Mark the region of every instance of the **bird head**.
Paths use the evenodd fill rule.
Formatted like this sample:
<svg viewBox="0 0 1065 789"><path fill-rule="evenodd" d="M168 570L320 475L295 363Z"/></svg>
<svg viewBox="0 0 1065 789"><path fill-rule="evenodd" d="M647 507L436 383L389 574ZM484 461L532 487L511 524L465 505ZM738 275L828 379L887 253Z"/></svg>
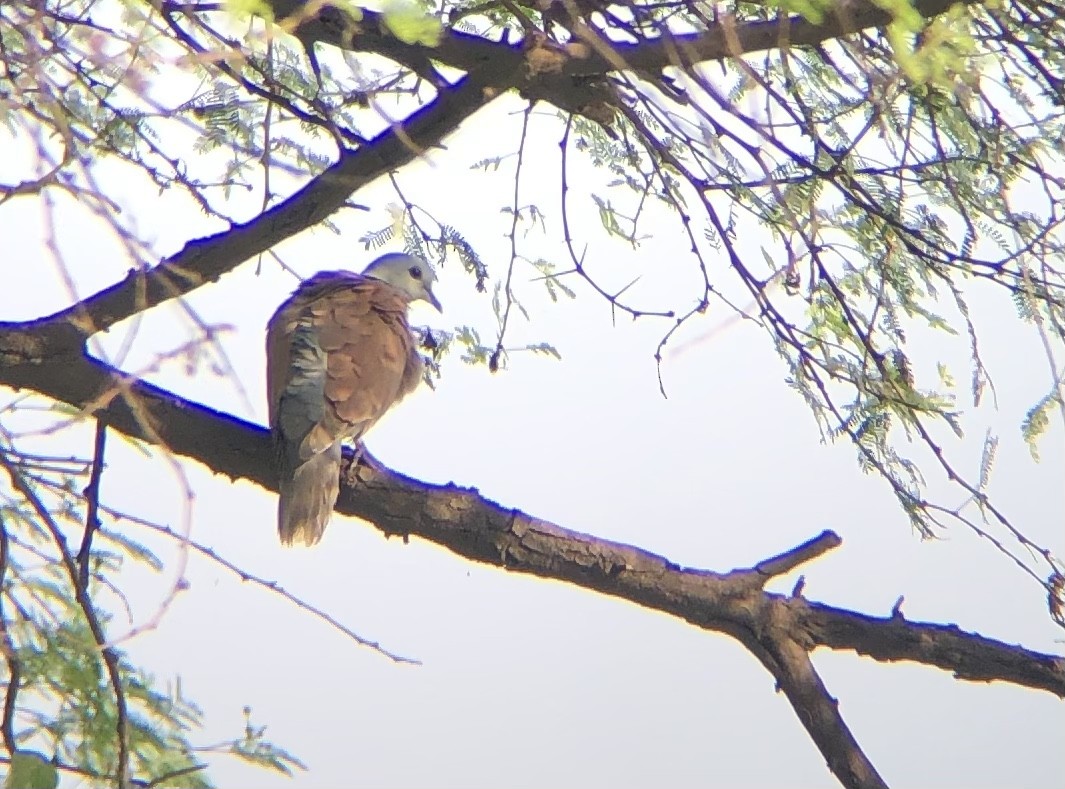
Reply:
<svg viewBox="0 0 1065 789"><path fill-rule="evenodd" d="M432 291L432 286L436 279L435 273L430 265L421 258L403 253L390 253L377 258L364 270L363 274L385 282L404 293L410 301L425 300L442 313L442 307Z"/></svg>

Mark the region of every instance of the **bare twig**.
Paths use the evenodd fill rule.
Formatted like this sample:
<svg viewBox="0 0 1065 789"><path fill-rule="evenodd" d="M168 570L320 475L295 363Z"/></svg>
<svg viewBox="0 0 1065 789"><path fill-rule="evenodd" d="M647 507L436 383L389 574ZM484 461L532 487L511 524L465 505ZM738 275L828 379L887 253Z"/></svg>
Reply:
<svg viewBox="0 0 1065 789"><path fill-rule="evenodd" d="M825 531L816 537L788 551L760 562L750 570L737 571L736 574L747 573L759 580L759 586L763 586L767 582L774 577L786 574L794 569L819 557L842 544L842 540L835 532Z"/></svg>
<svg viewBox="0 0 1065 789"><path fill-rule="evenodd" d="M0 644L8 669L8 680L6 688L2 717L0 721L0 734L10 757L13 758L17 750L17 744L14 732L14 718L17 696L20 688L21 672L21 664L17 657L15 645L8 628L8 619L3 609L6 575L10 558L7 526L0 512Z"/></svg>
<svg viewBox="0 0 1065 789"><path fill-rule="evenodd" d="M207 769L209 765L202 763L195 764L171 771L148 781L142 782L136 782L135 785L147 789L158 786L177 778Z"/></svg>
<svg viewBox="0 0 1065 789"><path fill-rule="evenodd" d="M530 101L524 110L522 126L517 154L517 161L515 171L510 236L511 248L511 255L503 288L505 300L505 304L500 322L496 347L489 358L489 368L493 373L498 369L503 350L503 344L514 299L511 283L518 257L517 244L517 226L520 216L519 190L530 117L534 105Z"/></svg>
<svg viewBox="0 0 1065 789"><path fill-rule="evenodd" d="M106 424L97 419L95 429L94 446L91 469L88 483L83 493L87 506L84 533L77 557L79 573L78 577L82 588L87 591L89 578L91 546L94 533L100 527L99 512L100 485L104 464L104 456L106 433Z"/></svg>
<svg viewBox="0 0 1065 789"><path fill-rule="evenodd" d="M568 118L563 136L559 143L561 154L561 195L561 209L565 242L574 267L571 271L558 273L551 276L559 277L572 273L580 275L596 292L610 303L612 311L618 309L636 318L645 316L671 318L676 314L671 310L645 310L632 307L622 302L618 298L625 288L615 294L605 290L589 275L584 264L584 254L578 256L573 245L574 240L570 228L568 209L568 200L569 186L567 172L567 159L573 115Z"/></svg>
<svg viewBox="0 0 1065 789"><path fill-rule="evenodd" d="M335 164L287 199L277 204L251 221L217 234L189 242L183 250L148 271L134 270L127 278L41 321L44 325L67 328L66 344L80 343L82 338L77 329L88 315L95 331L102 331L132 315L189 292L220 277L245 260L256 255L305 228L317 224L345 204L351 193L383 174L413 159L415 154L398 132L422 149L430 148L471 114L495 97L483 84L466 77L449 88L441 89L435 101L412 114L396 129L390 129L356 151L343 151Z"/></svg>
<svg viewBox="0 0 1065 789"><path fill-rule="evenodd" d="M422 665L420 660L400 655L386 649L377 642L361 636L326 612L290 592L275 581L270 581L247 571L219 554L213 549L194 540L185 538L169 527L134 518L118 513L113 514L132 520L140 526L164 535L178 541L184 541L194 550L239 577L242 581L252 583L275 594L326 623L359 645L370 648L397 663L417 665Z"/></svg>

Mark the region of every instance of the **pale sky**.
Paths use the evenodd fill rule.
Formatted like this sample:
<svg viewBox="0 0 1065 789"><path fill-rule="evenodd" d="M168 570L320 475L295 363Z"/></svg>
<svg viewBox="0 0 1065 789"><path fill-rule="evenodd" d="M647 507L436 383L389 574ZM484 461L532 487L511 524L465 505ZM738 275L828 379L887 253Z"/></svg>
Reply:
<svg viewBox="0 0 1065 789"><path fill-rule="evenodd" d="M255 575L272 580L389 649L422 660L421 667L396 665L194 554L186 574L191 585L166 612L159 627L125 645L161 682L180 674L185 692L207 712L203 744L239 736L247 704L256 723L311 767L291 780L216 758L211 776L221 787L635 787L639 786L830 787L838 785L769 674L732 640L588 591L471 563L423 541L386 540L369 525L336 515L319 547L283 550L276 537L275 495L183 462L193 487L192 535ZM683 565L723 571L755 563L832 528L844 546L804 568L807 598L884 616L901 594L908 618L951 624L1033 649L1062 653L1065 634L1048 620L1043 590L960 526L935 543L919 541L883 480L860 473L849 444L823 445L806 405L783 382L787 372L763 334L751 324L733 325L664 366L668 399L661 398L652 355L667 323L611 321L608 306L574 280L578 301L552 304L531 285L531 268L516 274L535 324L518 319L508 345L546 340L560 349L562 362L517 353L502 375L449 359L435 392L423 387L377 426L366 443L381 461L414 478L476 487L487 497L573 529L649 549ZM957 682L940 670L821 651L814 659L858 741L892 787L1060 787L1065 773L1065 707L1051 695L1008 686ZM973 294L986 361L998 386L1000 413L986 405L966 417L965 470L975 475L986 426L1002 437L991 492L1027 535L1061 555L1065 550L1065 440L1059 418L1041 444L1042 463L1034 464L1018 432L1022 416L1050 382L1038 339L997 293ZM147 377L197 401L264 423L264 322L296 283L267 258L258 276L253 260L187 299L205 321L234 326L222 342L251 401L248 408L231 380L173 361ZM485 128L504 153L516 102L476 115L431 161L400 172L404 188L475 242L496 277L509 261L509 176L468 170L484 153ZM618 287L645 270L630 298L651 308L691 286L694 266L672 224L634 250L604 239L589 201L577 199L590 266ZM0 233L19 268L19 283L0 292L0 317L32 318L68 303L43 244L40 206L16 199L0 207ZM183 494L165 460L150 460L112 433L102 494L106 504L179 527ZM341 237L319 228L282 245L279 253L304 276L325 268L360 268L373 257L356 239L386 223L394 194L384 180L354 198L374 210L340 215ZM97 226L63 204L60 241L83 296L115 281L126 269ZM124 205L163 256L211 228L197 212L130 180ZM454 261L439 271L444 316L419 306L414 320L436 326L476 325L487 342L495 335L489 304ZM188 339L172 303L146 316L124 369L133 370ZM160 576L133 569L126 579L138 622L153 615L172 578L172 567ZM544 180L527 187L555 227L559 221L557 186ZM68 453L87 454L90 436L82 429L50 439ZM550 175L557 159L557 133L548 131L535 161ZM528 243L567 266L560 233ZM689 339L727 319L718 308L684 331ZM795 573L772 587L790 590ZM722 261L716 275L730 288ZM124 328L107 345L118 348Z"/></svg>

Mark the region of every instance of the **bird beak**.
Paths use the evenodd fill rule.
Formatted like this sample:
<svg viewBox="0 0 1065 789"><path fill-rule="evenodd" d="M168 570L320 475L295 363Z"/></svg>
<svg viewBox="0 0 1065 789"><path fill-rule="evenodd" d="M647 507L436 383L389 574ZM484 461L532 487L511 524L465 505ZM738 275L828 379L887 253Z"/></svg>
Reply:
<svg viewBox="0 0 1065 789"><path fill-rule="evenodd" d="M433 306L442 314L443 310L441 305L437 298L430 290L426 289L426 296L425 300L429 302Z"/></svg>

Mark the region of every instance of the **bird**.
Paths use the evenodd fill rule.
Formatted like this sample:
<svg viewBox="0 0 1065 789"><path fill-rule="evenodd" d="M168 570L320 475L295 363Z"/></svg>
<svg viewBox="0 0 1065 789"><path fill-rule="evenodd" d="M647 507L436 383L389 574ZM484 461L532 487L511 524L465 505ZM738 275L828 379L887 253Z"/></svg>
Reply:
<svg viewBox="0 0 1065 789"><path fill-rule="evenodd" d="M274 444L279 483L278 528L281 544L313 546L320 541L339 494L343 441L352 439L361 447L362 437L388 410L416 388L423 376L424 363L407 320L409 304L423 299L442 313L442 307L431 289L437 277L429 263L416 256L392 252L374 260L360 273L342 270L320 272L303 281L268 321L266 345L269 422Z"/></svg>

